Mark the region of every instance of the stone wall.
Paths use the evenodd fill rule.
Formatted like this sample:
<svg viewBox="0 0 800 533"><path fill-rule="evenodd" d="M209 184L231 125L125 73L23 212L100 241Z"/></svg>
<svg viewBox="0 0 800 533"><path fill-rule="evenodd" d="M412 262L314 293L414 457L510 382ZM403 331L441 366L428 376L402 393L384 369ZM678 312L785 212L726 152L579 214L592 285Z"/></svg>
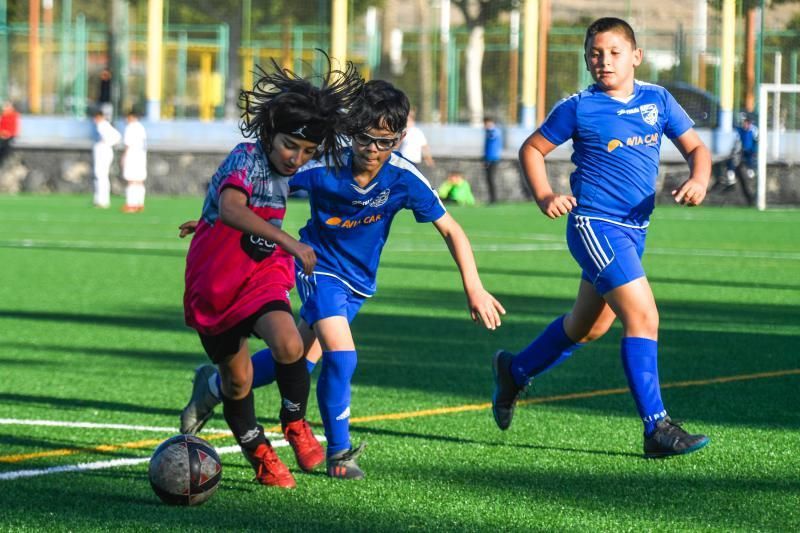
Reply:
<svg viewBox="0 0 800 533"><path fill-rule="evenodd" d="M0 193L30 192L35 193L57 192L90 194L92 189L92 163L91 152L88 145L84 147L57 148L17 147L0 167ZM187 195L203 195L210 178L228 151L167 151L159 150L148 153L148 194ZM488 196L484 167L479 159L466 157L450 158L438 155L435 168L421 167L422 171L436 188L444 179L449 171L459 170L472 185L476 200L485 202ZM800 205L800 164L775 163L769 166L767 189L767 205ZM711 187L707 202L711 204L746 205L754 195L755 185L752 179L745 178L732 186L724 186L719 178L724 176L724 161L715 164ZM530 193L515 159L508 158L499 163L497 191L500 201L522 201L530 199ZM671 202L670 191L689 174L684 162L662 162L657 191L657 202ZM548 173L554 190L569 191L569 174L573 167L569 160L555 158L547 160ZM119 173L119 152L117 152L111 175L112 193L121 194L124 186Z"/></svg>

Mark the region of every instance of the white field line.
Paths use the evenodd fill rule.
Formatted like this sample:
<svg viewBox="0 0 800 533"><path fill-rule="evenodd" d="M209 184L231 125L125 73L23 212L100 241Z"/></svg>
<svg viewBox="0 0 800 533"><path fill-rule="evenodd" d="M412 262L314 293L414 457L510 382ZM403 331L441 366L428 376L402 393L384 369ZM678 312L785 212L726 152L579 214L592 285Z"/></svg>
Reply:
<svg viewBox="0 0 800 533"><path fill-rule="evenodd" d="M150 457L141 457L139 458L124 458L102 461L64 465L46 468L18 470L0 473L0 480L9 480L61 473L76 472L114 468L136 465L149 462ZM0 425L25 425L59 427L93 429L118 429L138 431L177 433L178 429L171 427L143 426L136 425L89 423L85 422L72 422L41 420L31 420L0 418ZM276 433L266 433L273 447L278 448L288 446L288 442L284 438L277 439L273 437L283 436ZM238 445L215 448L219 455L241 452ZM203 429L203 432L214 433L231 433L226 430ZM314 435L318 441L325 442L325 436Z"/></svg>
<svg viewBox="0 0 800 533"><path fill-rule="evenodd" d="M41 241L25 239L0 241L0 247L82 249L125 250L135 249L140 250L165 250L182 251L186 249L185 243L168 244L164 243L126 241L123 247L116 243L101 243L93 241ZM646 253L652 255L685 256L748 259L760 259L800 261L800 252L741 250L695 249L649 248ZM474 252L508 252L567 251L566 243L547 243L472 244ZM446 246L438 243L429 246L409 243L398 243L386 247L386 253L449 253Z"/></svg>
<svg viewBox="0 0 800 533"><path fill-rule="evenodd" d="M30 469L13 471L0 473L0 480L13 480L17 479L62 473L88 471L122 467L136 465L149 462L150 457L142 458L128 458L67 465L38 469ZM240 451L238 446L226 446L228 447L216 448L217 453L221 455ZM286 440L272 442L274 447L287 446Z"/></svg>

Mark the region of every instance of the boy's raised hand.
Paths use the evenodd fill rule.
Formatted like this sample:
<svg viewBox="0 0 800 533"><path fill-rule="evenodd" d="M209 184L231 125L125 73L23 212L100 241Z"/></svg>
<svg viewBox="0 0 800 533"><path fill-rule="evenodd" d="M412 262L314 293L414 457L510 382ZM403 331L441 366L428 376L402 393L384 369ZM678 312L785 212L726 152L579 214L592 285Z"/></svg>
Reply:
<svg viewBox="0 0 800 533"><path fill-rule="evenodd" d="M485 289L481 288L467 295L470 312L473 321L476 322L480 321L488 330L494 330L501 325L500 315L504 315L506 312L503 306Z"/></svg>
<svg viewBox="0 0 800 533"><path fill-rule="evenodd" d="M686 205L690 207L700 205L706 196L707 184L701 180L693 178L690 178L683 183L679 188L671 191L676 203Z"/></svg>
<svg viewBox="0 0 800 533"><path fill-rule="evenodd" d="M544 214L550 218L554 219L567 214L572 211L573 208L577 206L577 201L574 196L561 194L552 193L537 201L537 204L542 212Z"/></svg>

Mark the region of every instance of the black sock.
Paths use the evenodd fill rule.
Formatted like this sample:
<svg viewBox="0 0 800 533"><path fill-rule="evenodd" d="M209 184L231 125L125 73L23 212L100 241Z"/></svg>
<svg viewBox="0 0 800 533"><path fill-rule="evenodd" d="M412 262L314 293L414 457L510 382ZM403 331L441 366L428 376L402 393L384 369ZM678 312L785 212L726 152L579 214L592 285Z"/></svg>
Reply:
<svg viewBox="0 0 800 533"><path fill-rule="evenodd" d="M282 425L305 418L308 398L310 390L310 377L304 357L291 364L282 364L275 361L275 372L277 384L281 395L281 406L280 417Z"/></svg>
<svg viewBox="0 0 800 533"><path fill-rule="evenodd" d="M268 442L264 433L263 427L258 424L255 413L254 402L254 397L251 389L246 397L239 400L233 400L221 394L223 406L223 413L226 421L240 447L247 450L255 450L260 444Z"/></svg>

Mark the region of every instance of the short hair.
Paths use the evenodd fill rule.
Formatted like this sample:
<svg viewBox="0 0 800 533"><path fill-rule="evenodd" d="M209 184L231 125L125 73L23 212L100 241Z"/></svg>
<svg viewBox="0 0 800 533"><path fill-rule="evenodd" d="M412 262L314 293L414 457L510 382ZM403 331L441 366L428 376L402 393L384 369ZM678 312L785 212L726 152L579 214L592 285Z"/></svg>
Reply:
<svg viewBox="0 0 800 533"><path fill-rule="evenodd" d="M354 121L362 132L370 128L385 128L397 133L405 130L410 109L410 103L405 93L388 82L383 80L371 80L364 84L364 90L358 105L353 108Z"/></svg>
<svg viewBox="0 0 800 533"><path fill-rule="evenodd" d="M633 28L625 21L619 18L611 17L606 17L595 20L587 29L584 44L584 51L588 45L589 40L597 34L605 32L616 31L623 34L631 43L634 49L637 47L635 35Z"/></svg>
<svg viewBox="0 0 800 533"><path fill-rule="evenodd" d="M323 50L318 50L328 63L324 74L313 76L319 80L319 86L312 84L310 80L299 76L290 70L279 66L276 61L272 60L273 72L267 72L257 65L255 73L258 77L252 90L242 90L238 99L241 112L240 129L244 137L261 139L266 152L270 150L273 138L278 132L298 136L320 145L320 155L325 156L338 168L342 165L342 147L338 140L340 136L352 134L355 129L351 124L349 110L361 93L364 81L352 62L347 62L343 71L333 68L330 57Z"/></svg>

